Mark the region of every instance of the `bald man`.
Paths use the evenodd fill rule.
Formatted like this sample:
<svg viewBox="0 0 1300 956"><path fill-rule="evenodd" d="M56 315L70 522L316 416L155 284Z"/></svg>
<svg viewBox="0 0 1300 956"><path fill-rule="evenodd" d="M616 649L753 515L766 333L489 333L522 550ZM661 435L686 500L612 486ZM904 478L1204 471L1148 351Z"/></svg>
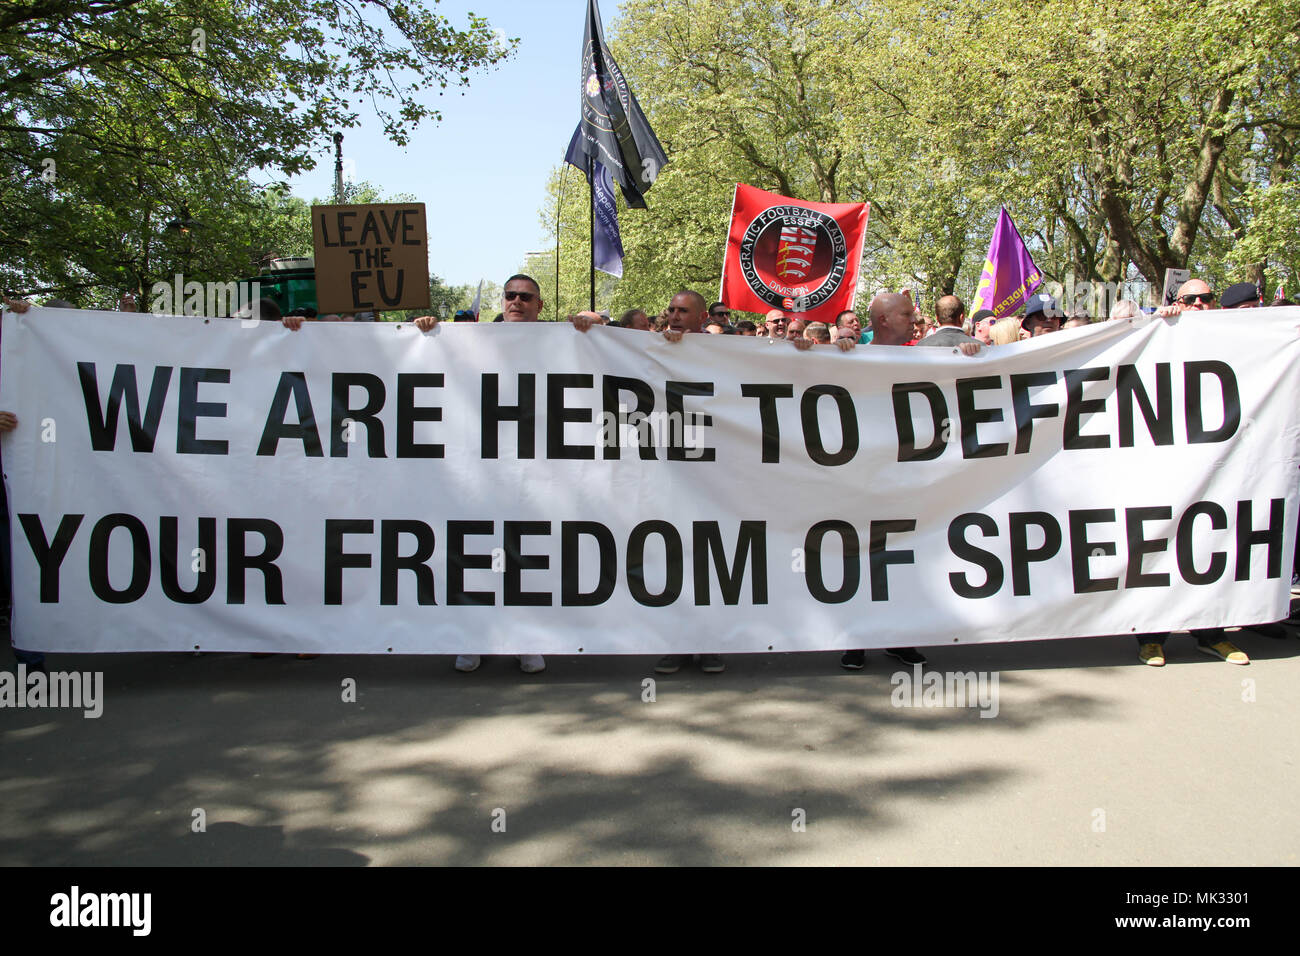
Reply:
<svg viewBox="0 0 1300 956"><path fill-rule="evenodd" d="M681 342L686 334L702 332L708 313L708 304L700 294L691 290L683 290L672 297L667 310L668 326L662 334L668 342ZM655 673L668 674L677 672L693 656L673 654L661 657L655 666ZM707 673L720 673L726 668L723 659L719 654L701 654L698 659L701 670ZM797 350L804 351L811 349L815 343L811 341L801 337L789 340ZM853 343L845 342L840 347L846 351Z"/></svg>
<svg viewBox="0 0 1300 956"><path fill-rule="evenodd" d="M672 297L667 310L668 325L662 334L668 342L681 342L687 333L701 333L709 310L705 300L699 293L689 290L683 290ZM680 670L684 663L692 659L693 655L665 655L656 663L655 673L670 674ZM725 663L719 654L701 654L699 658L700 669L706 673L719 673L725 670Z"/></svg>
<svg viewBox="0 0 1300 956"><path fill-rule="evenodd" d="M868 310L874 333L871 345L902 346L911 340L915 308L909 295L882 292L873 299ZM926 658L913 647L901 647L884 649L887 655L909 665L926 664ZM849 670L859 670L865 667L865 649L845 650L840 661L842 667ZM976 340L954 343L964 355L973 356L979 351L980 345Z"/></svg>
<svg viewBox="0 0 1300 956"><path fill-rule="evenodd" d="M869 308L869 315L874 333L871 344L902 346L912 340L915 308L910 297L906 294L882 293L873 298ZM973 356L979 351L980 342L962 334L965 341L955 343L964 355Z"/></svg>
<svg viewBox="0 0 1300 956"><path fill-rule="evenodd" d="M1157 316L1166 317L1179 314L1185 311L1202 311L1216 308L1215 295L1207 283L1199 279L1190 279L1179 287L1178 293L1172 305L1164 306L1157 310Z"/></svg>
<svg viewBox="0 0 1300 956"><path fill-rule="evenodd" d="M766 333L769 337L778 338L784 338L787 319L784 313L778 309L769 310L765 315L764 322Z"/></svg>
<svg viewBox="0 0 1300 956"><path fill-rule="evenodd" d="M680 342L685 334L702 332L707 313L707 303L699 293L689 290L685 290L673 296L666 311L667 315L667 327L663 334L669 342Z"/></svg>

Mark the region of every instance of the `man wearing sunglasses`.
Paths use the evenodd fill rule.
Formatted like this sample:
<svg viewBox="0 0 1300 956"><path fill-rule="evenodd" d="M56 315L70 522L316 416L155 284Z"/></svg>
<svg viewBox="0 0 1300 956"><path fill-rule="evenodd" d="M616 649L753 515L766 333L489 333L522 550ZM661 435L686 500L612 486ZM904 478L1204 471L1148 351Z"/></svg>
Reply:
<svg viewBox="0 0 1300 956"><path fill-rule="evenodd" d="M505 322L539 322L539 316L543 307L543 302L538 284L530 277L523 275L514 275L505 284L503 295L503 313Z"/></svg>
<svg viewBox="0 0 1300 956"><path fill-rule="evenodd" d="M1025 305L1025 313L1021 323L1022 329L1030 333L1031 337L1053 333L1060 330L1062 321L1062 313L1053 297L1045 293L1032 296Z"/></svg>
<svg viewBox="0 0 1300 956"><path fill-rule="evenodd" d="M1166 317L1178 314L1185 311L1203 311L1217 308L1215 301L1216 296L1205 281L1197 279L1191 279L1181 285L1172 305L1164 306L1157 310L1157 316Z"/></svg>
<svg viewBox="0 0 1300 956"><path fill-rule="evenodd" d="M503 294L503 321L512 322L537 322L544 305L537 282L529 276L518 274L507 280ZM412 323L423 332L429 332L440 320L435 316L427 315L415 318Z"/></svg>
<svg viewBox="0 0 1300 956"><path fill-rule="evenodd" d="M539 284L529 276L518 274L506 280L503 295L503 322L538 322L543 305ZM525 673L538 673L546 669L543 655L525 654L518 656L520 669ZM454 666L457 671L468 673L477 670L482 662L479 654L462 654L457 656ZM422 332L428 332L439 323L435 316L420 316L412 321Z"/></svg>

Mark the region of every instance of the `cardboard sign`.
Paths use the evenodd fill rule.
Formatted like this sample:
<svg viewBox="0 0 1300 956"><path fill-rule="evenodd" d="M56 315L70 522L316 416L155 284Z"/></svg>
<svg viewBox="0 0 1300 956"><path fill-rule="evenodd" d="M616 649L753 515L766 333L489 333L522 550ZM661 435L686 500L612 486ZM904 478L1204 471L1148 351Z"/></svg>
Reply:
<svg viewBox="0 0 1300 956"><path fill-rule="evenodd" d="M1163 306L1172 304L1177 292L1181 285L1189 280L1191 275L1190 270L1167 268L1165 272L1165 277L1162 301Z"/></svg>
<svg viewBox="0 0 1300 956"><path fill-rule="evenodd" d="M317 291L317 307L320 313L399 310L430 306L427 229L424 203L390 203L359 205L312 205L312 219Z"/></svg>

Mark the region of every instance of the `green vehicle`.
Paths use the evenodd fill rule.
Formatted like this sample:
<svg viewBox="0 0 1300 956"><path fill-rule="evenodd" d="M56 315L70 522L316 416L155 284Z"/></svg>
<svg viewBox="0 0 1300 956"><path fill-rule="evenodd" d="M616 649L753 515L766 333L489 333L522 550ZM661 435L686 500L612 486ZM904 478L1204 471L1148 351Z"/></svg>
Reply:
<svg viewBox="0 0 1300 956"><path fill-rule="evenodd" d="M317 310L316 278L313 258L308 257L298 258L286 258L271 260L264 274L252 277L246 281L260 283L260 296L272 299L284 314L295 309L305 307Z"/></svg>

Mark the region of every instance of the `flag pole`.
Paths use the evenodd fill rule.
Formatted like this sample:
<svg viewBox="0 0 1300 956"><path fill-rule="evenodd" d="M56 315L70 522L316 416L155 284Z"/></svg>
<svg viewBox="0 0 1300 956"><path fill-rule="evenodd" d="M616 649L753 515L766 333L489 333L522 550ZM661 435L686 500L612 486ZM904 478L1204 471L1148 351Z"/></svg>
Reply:
<svg viewBox="0 0 1300 956"><path fill-rule="evenodd" d="M595 171L588 177L589 185L590 250L589 277L590 299L590 311L594 312L596 308L595 287L595 226L594 207L595 203L594 194Z"/></svg>
<svg viewBox="0 0 1300 956"><path fill-rule="evenodd" d="M555 226L556 230L555 287L554 312L554 320L558 322L558 315L560 300L560 254L561 226L564 190L567 179L567 163L562 163L560 181L558 191Z"/></svg>

